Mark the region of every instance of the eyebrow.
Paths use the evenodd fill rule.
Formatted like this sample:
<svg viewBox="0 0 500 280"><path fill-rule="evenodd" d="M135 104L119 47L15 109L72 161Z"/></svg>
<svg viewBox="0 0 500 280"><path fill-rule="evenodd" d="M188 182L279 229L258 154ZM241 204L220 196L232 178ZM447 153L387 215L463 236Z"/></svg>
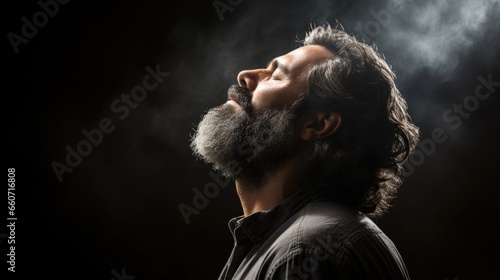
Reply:
<svg viewBox="0 0 500 280"><path fill-rule="evenodd" d="M277 59L273 59L269 61L267 65L267 69L271 64L273 67L273 68L277 68L284 72L285 74L289 74L289 72L290 72L288 67Z"/></svg>

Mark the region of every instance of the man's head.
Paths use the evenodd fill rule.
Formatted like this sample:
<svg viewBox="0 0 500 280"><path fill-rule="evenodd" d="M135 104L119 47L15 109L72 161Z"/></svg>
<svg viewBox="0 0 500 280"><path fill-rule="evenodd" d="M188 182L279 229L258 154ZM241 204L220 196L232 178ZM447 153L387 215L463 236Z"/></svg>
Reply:
<svg viewBox="0 0 500 280"><path fill-rule="evenodd" d="M199 126L191 145L197 155L213 165L227 176L245 181L245 185L249 185L256 189L277 169L286 161L298 155L295 127L295 114L293 105L299 101L307 90L308 73L314 66L334 57L332 53L322 46L312 45L298 48L286 54L271 60L266 67L261 69L247 70L240 72L237 78L238 84L231 87L228 91L228 102L209 111L204 117Z"/></svg>
<svg viewBox="0 0 500 280"><path fill-rule="evenodd" d="M238 74L238 84L228 90L228 102L211 110L203 118L190 144L196 155L208 162L227 176L244 181L257 188L288 160L302 158L307 164L306 172L311 184L327 189L338 199L374 216L382 214L387 208L401 182L402 163L414 148L418 139L418 128L411 123L406 103L395 85L395 75L381 56L371 47L354 39L343 31L325 25L311 29L300 47L271 61L266 68L243 71Z"/></svg>

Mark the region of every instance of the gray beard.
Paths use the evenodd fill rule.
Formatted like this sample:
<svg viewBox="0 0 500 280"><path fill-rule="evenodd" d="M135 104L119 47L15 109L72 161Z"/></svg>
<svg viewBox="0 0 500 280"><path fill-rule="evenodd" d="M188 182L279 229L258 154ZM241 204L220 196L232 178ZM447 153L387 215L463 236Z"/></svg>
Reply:
<svg viewBox="0 0 500 280"><path fill-rule="evenodd" d="M248 112L244 110L238 110L234 111L230 104L225 104L210 110L204 115L193 136L190 145L196 157L212 165L214 169L220 171L223 175L233 179L238 179L244 181L246 185L252 186L255 190L264 183L271 174L284 164L291 154L293 141L295 135L294 122L294 113L286 109L270 109L260 112Z"/></svg>

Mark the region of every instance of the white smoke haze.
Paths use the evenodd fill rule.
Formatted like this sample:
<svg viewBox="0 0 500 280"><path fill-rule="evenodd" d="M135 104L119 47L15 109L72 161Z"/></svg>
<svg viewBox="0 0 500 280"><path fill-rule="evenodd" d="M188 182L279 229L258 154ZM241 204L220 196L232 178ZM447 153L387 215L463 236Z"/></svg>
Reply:
<svg viewBox="0 0 500 280"><path fill-rule="evenodd" d="M235 82L239 71L263 66L269 59L289 51L298 46L296 39L302 39L310 25L328 22L333 25L338 21L348 33L355 34L354 26L365 26L375 19L372 14L387 9L391 3L398 3L402 8L401 12L392 15L387 23L380 26L379 33L372 38L379 50L396 71L399 85L411 102L410 107L413 112L415 121L442 122L440 115L450 104L441 104L430 98L441 84L449 80L453 80L460 63L485 36L494 36L487 31L492 18L499 18L499 0L468 1L464 0L422 1L403 0L359 2L318 0L314 1L280 1L269 3L262 1L244 2L231 13L226 12L224 22L209 26L186 24L175 26L168 39L169 44L182 46L169 55L175 91L180 92L177 99L160 108L155 108L150 128L153 133L162 135L167 144L187 153L192 153L188 148L189 136L205 110L225 102L227 88ZM430 117L430 111L439 113ZM484 52L495 52L487 48Z"/></svg>
<svg viewBox="0 0 500 280"><path fill-rule="evenodd" d="M398 52L404 52L407 59L404 63L406 69L412 73L424 67L433 70L444 78L448 78L460 62L460 57L467 53L477 39L487 35L484 30L488 30L484 26L489 15L496 10L498 15L498 1L494 0L476 1L456 1L445 0L441 1L411 2L406 1L402 15L397 20L405 21L403 25L396 22L391 22L386 30L384 38L392 47L389 51Z"/></svg>
<svg viewBox="0 0 500 280"><path fill-rule="evenodd" d="M76 279L111 278L110 269L118 271L126 264L127 273L141 279L217 279L217 263L223 265L227 256L221 248L231 249L227 241L226 215L242 210L233 188L228 185L188 228L178 210L179 203L192 203L194 188L201 190L214 180L207 169L211 166L195 160L189 145L195 127L207 110L225 102L228 89L242 70L264 67L269 60L297 48L311 24L340 23L349 34L375 20L373 14L387 9L390 3L401 3L402 10L392 15L367 42L375 43L396 72L398 86L407 99L412 118L422 129L422 139L432 139L432 129L443 128L448 138L417 167L400 194L396 211L380 222L399 238L414 279L495 279L499 270L489 264L498 254L491 245L498 239L491 229L491 213L498 213L497 167L499 158L500 120L498 88L476 106L473 98L479 77L500 82L500 0L272 0L246 0L225 14L222 23L210 0L173 3L158 0L130 1L73 1L21 48L20 54L6 52L7 98L7 159L19 172L21 198L25 207L27 232L37 233L20 244L31 252L25 262L32 269L46 269L54 258L61 262L52 279L62 279L70 274ZM110 109L111 103L143 82L145 65L157 65L170 75L123 119ZM102 142L58 183L51 162L76 162L66 147L75 148L88 139L81 131L98 129L100 120L110 117L116 129L103 136ZM22 16L32 20L38 1L8 1L6 32L22 32ZM468 102L470 116L460 118L461 123L445 121L442 114ZM193 256L204 261L193 270ZM212 242L199 238L204 233ZM58 239L56 243L38 241ZM452 113L455 120L461 115Z"/></svg>

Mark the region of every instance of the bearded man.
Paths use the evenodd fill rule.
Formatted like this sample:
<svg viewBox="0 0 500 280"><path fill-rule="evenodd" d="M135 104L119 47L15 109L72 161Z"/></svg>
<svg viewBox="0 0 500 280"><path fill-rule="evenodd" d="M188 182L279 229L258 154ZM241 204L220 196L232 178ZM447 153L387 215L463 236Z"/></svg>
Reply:
<svg viewBox="0 0 500 280"><path fill-rule="evenodd" d="M191 144L194 154L234 181L244 214L229 220L229 227L234 240L234 248L218 279L410 279L405 264L395 245L372 219L386 213L401 183L402 165L417 144L419 132L407 112L407 103L397 88L394 73L381 55L372 47L355 39L341 29L325 25L311 28L300 47L273 59L265 68L241 71L237 77L238 84L228 88L228 102L208 111L203 117L192 138Z"/></svg>

